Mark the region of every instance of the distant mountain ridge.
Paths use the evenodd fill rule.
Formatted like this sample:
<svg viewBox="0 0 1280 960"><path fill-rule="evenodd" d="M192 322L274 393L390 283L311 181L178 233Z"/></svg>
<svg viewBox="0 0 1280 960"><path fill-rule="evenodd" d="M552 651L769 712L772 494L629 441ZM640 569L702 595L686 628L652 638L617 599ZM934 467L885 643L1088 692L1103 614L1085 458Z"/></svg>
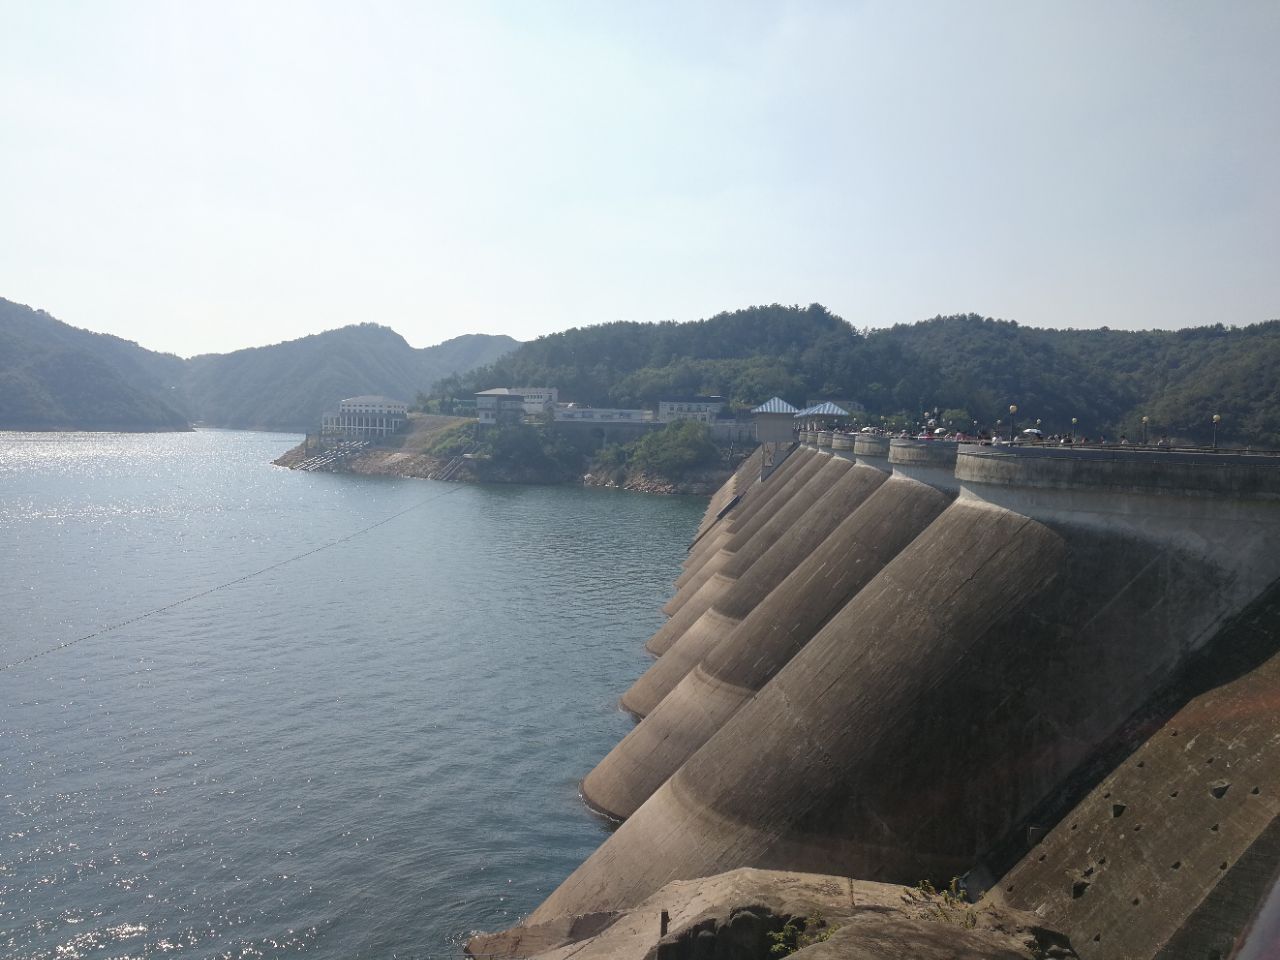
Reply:
<svg viewBox="0 0 1280 960"><path fill-rule="evenodd" d="M120 338L74 328L42 312L0 298L0 429L169 430L187 429L189 419L180 389L184 361L175 356L150 352Z"/></svg>
<svg viewBox="0 0 1280 960"><path fill-rule="evenodd" d="M72 327L41 311L0 298L0 429L51 430L118 430L137 431L186 429L192 421L220 427L304 431L317 425L320 415L346 396L384 394L410 401L436 381L495 361L519 344L512 337L478 334L464 335L432 347L414 349L394 330L369 322L273 345L185 359L144 349L133 342Z"/></svg>
<svg viewBox="0 0 1280 960"><path fill-rule="evenodd" d="M492 362L519 344L510 337L475 334L462 336L428 348L415 349L390 328L366 322L271 346L246 349L227 354L196 356L189 361L187 391L193 410L209 425L248 429L285 429L303 431L316 425L321 413L335 407L338 400L355 395L380 394L411 401L419 391L427 391L437 380Z"/></svg>

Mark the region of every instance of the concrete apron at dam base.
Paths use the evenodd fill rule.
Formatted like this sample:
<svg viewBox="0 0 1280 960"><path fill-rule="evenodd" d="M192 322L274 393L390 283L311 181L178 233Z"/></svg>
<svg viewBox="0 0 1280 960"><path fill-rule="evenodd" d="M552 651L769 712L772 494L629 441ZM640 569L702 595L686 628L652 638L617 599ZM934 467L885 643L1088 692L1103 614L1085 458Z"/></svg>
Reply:
<svg viewBox="0 0 1280 960"><path fill-rule="evenodd" d="M1280 464L1261 457L998 448L960 451L956 470L961 496L889 563L527 919L529 923L633 906L669 880L705 876L742 866L803 870L906 883L961 875L998 844L1107 740L1280 574Z"/></svg>
<svg viewBox="0 0 1280 960"><path fill-rule="evenodd" d="M859 463L892 466L892 476L852 509L824 541L806 544L810 552L740 622L713 607L651 669L656 687L673 686L653 711L610 752L584 780L581 793L588 804L615 819L626 819L802 648L818 629L945 509L959 489L954 474L956 445L904 440L859 439ZM697 629L705 624L721 630L701 644L696 640Z"/></svg>

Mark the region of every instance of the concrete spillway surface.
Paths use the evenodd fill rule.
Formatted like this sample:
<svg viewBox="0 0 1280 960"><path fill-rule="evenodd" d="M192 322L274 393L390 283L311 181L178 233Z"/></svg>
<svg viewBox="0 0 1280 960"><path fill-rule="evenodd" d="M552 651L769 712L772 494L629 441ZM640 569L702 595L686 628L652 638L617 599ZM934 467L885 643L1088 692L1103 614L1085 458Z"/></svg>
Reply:
<svg viewBox="0 0 1280 960"><path fill-rule="evenodd" d="M1015 450L961 450L956 469L962 495L868 584L764 687L530 916L529 922L631 906L671 879L705 876L741 866L798 869L907 883L958 876L1001 841L1156 690L1178 674L1190 656L1280 575L1280 462L1262 457L1185 455L1139 451Z"/></svg>
<svg viewBox="0 0 1280 960"><path fill-rule="evenodd" d="M745 595L752 606L760 600L790 568L886 477L884 473L855 463L845 455L827 457L827 464L805 484L784 500L779 499L777 508L753 536L724 558L724 562L693 591L685 596L673 615L646 643L647 650L660 657L755 566L762 564ZM622 701L627 710L642 716L655 705L634 687ZM765 563L763 558L770 555L775 559Z"/></svg>
<svg viewBox="0 0 1280 960"><path fill-rule="evenodd" d="M753 534L771 513L774 502L782 502L807 481L830 458L815 449L801 447L788 457L781 467L763 481L737 517L731 519L729 526L713 538L704 538L705 545L690 561L681 577L677 579L678 594L663 609L669 615L674 612L671 607L698 577L706 578L702 571L708 563L717 564L726 550L730 552Z"/></svg>
<svg viewBox="0 0 1280 960"><path fill-rule="evenodd" d="M738 624L888 478L887 440L867 438L861 445L878 444L875 456L863 457L851 475L814 504L797 520L790 522L785 535L762 553L746 547L736 555L648 642L651 651L661 653L661 660L650 668L621 699L624 706L639 716L647 716L712 647L729 635ZM955 446L947 444L934 448L954 462ZM950 465L942 472L948 483L954 484Z"/></svg>
<svg viewBox="0 0 1280 960"><path fill-rule="evenodd" d="M740 499L741 495L753 480L758 479L763 458L763 447L757 447L738 467L726 481L711 497L703 518L690 546L690 550L723 518L722 513L736 499Z"/></svg>
<svg viewBox="0 0 1280 960"><path fill-rule="evenodd" d="M675 683L673 688L583 781L583 797L594 807L620 820L629 817L802 648L816 632L951 503L957 486L952 469L941 470L939 464L955 464L956 446L938 443L914 449L911 441L897 441L888 461L896 464L893 475L843 518L837 527L738 623L715 606L651 668L656 686ZM685 640L708 618L725 623L725 635L706 644L690 643L684 652ZM702 653L681 678L675 675Z"/></svg>
<svg viewBox="0 0 1280 960"><path fill-rule="evenodd" d="M844 461L845 472L823 486L820 475L777 515L777 531L766 527L702 587L649 641L649 649L662 657L622 696L622 706L640 717L650 713L708 647L719 641L814 549L841 521L884 482L887 475L880 470Z"/></svg>
<svg viewBox="0 0 1280 960"><path fill-rule="evenodd" d="M724 542L724 538L763 507L786 483L797 469L818 452L814 447L797 446L775 453L777 460L773 467L766 472L763 467L750 475L743 475L737 487L739 502L720 522L710 536L704 536L692 546L684 562L684 572L677 584L681 583L690 569L700 563L708 549L712 551ZM760 451L761 463L765 459Z"/></svg>
<svg viewBox="0 0 1280 960"><path fill-rule="evenodd" d="M703 586L698 594L650 642L650 650L662 654L662 661L649 670L622 700L626 708L644 717L665 697L711 648L732 631L765 596L830 534L844 517L870 495L885 476L862 469L858 484L839 501L817 504L802 522L791 525L784 540L759 559L754 559L749 549L742 550ZM918 478L939 488L955 489L954 466L957 447L953 444L895 439L890 460L897 456L900 465L913 471ZM857 438L858 447L888 447L888 441L877 438Z"/></svg>
<svg viewBox="0 0 1280 960"><path fill-rule="evenodd" d="M770 546L845 472L854 466L851 460L819 452L796 472L787 484L765 509L760 511L749 521L713 556L706 560L696 573L662 609L674 619L680 614L685 606L700 597L700 592L711 579L722 572L735 578ZM648 649L659 656L669 644L661 641L649 641ZM729 574L730 567L738 572Z"/></svg>

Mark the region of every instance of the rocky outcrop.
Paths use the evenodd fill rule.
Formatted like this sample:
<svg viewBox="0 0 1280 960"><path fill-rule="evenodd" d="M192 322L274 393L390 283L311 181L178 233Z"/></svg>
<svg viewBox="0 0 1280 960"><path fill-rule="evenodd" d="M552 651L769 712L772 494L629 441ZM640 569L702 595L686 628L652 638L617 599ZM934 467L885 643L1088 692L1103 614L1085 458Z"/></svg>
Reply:
<svg viewBox="0 0 1280 960"><path fill-rule="evenodd" d="M727 467L708 470L699 470L677 479L635 471L593 472L585 474L583 481L586 486L622 489L634 492L674 495L697 495L708 496L721 489L734 472Z"/></svg>
<svg viewBox="0 0 1280 960"><path fill-rule="evenodd" d="M784 956L870 960L899 957L914 960L1023 960L1076 957L1066 937L1046 928L1036 916L993 904L971 905L947 892L869 882L827 875L740 869L713 877L669 883L640 905L624 912L599 914L472 938L467 951L474 956L496 958L534 957L551 960L606 958L613 960L772 960Z"/></svg>

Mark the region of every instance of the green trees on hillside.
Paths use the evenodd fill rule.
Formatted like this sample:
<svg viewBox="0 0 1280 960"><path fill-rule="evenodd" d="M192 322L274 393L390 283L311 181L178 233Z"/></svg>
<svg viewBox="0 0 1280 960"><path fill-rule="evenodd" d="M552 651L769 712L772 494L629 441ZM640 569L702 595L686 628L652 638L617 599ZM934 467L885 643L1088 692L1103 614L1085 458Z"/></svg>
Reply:
<svg viewBox="0 0 1280 960"><path fill-rule="evenodd" d="M809 376L798 373L812 360L815 345L819 354L846 350L858 336L848 324L817 304L804 308L773 305L719 314L709 319L688 323L667 322L651 324L620 322L568 330L527 343L492 365L436 383L434 397L465 396L493 386L555 385L563 397L594 406L652 406L662 399L695 394L719 395L739 404L752 404L759 392L789 394L808 388ZM819 364L817 376L822 376L826 368Z"/></svg>
<svg viewBox="0 0 1280 960"><path fill-rule="evenodd" d="M189 418L172 383L183 362L176 357L153 353L123 339L74 328L30 307L0 299L0 429L185 430Z"/></svg>
<svg viewBox="0 0 1280 960"><path fill-rule="evenodd" d="M1151 417L1150 434L1208 443L1213 413L1224 417L1219 440L1280 448L1280 320L1235 329L1216 325L1182 331L1043 330L969 313L877 330L857 330L819 305L785 307L777 304L725 313L694 323L613 323L567 331L529 342L494 364L436 385L435 396L462 396L494 386L545 385L560 387L562 398L597 406L654 406L659 400L694 394L718 394L737 407L749 407L777 394L799 405L827 398L860 402L876 423L882 415L910 422L935 409L956 426L1007 422L1009 403L1018 404L1020 422L1041 419L1046 430L1068 432L1075 417L1079 434L1136 435L1142 415Z"/></svg>
<svg viewBox="0 0 1280 960"><path fill-rule="evenodd" d="M631 464L646 472L669 478L678 478L690 470L716 465L721 458L720 450L712 440L708 429L702 424L691 421L681 421L647 433L635 442L630 457Z"/></svg>

